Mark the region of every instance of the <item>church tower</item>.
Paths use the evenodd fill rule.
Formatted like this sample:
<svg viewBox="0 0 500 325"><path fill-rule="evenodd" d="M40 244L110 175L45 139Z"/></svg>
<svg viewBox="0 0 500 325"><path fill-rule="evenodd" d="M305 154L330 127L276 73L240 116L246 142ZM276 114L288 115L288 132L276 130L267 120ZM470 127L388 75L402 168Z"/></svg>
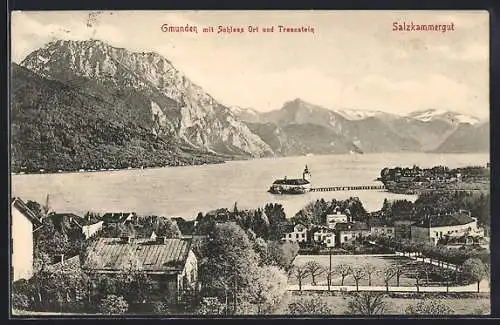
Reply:
<svg viewBox="0 0 500 325"><path fill-rule="evenodd" d="M304 170L303 173L303 179L309 182L311 181L311 175L309 171L308 166L306 165Z"/></svg>

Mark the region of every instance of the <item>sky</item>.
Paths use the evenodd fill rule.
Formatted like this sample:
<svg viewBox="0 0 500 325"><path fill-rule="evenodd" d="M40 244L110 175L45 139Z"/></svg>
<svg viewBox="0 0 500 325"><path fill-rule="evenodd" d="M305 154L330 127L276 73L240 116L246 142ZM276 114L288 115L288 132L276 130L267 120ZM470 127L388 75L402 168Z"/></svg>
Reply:
<svg viewBox="0 0 500 325"><path fill-rule="evenodd" d="M19 63L31 52L55 39L100 39L114 46L126 48L132 51L154 51L164 56L193 81L222 103L229 106L250 107L259 111L277 110L286 102L297 98L332 109L378 110L390 113L405 114L414 111L432 108L451 110L483 118L489 117L489 16L487 11L230 11L103 11L99 12L79 11L12 12L11 20L11 55L14 62ZM444 32L414 31L393 31L393 24L453 24L454 30ZM244 28L245 33L202 33L202 27L217 26ZM172 26L197 26L199 33L179 33L163 32L160 27L165 24ZM277 33L277 25L314 28L314 33ZM249 33L248 26L261 28L274 26L274 33Z"/></svg>

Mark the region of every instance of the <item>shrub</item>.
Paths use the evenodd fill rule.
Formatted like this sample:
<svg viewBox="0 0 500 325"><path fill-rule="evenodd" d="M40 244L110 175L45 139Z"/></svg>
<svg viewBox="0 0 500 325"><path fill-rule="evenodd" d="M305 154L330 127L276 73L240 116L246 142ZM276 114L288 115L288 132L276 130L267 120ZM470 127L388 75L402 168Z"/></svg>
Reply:
<svg viewBox="0 0 500 325"><path fill-rule="evenodd" d="M28 297L26 294L18 293L14 293L12 296L12 307L16 309L23 310L25 310L29 309L30 305L30 302Z"/></svg>
<svg viewBox="0 0 500 325"><path fill-rule="evenodd" d="M169 307L167 303L165 302L157 302L153 304L153 312L156 314L161 315L165 315L169 313Z"/></svg>
<svg viewBox="0 0 500 325"><path fill-rule="evenodd" d="M422 301L411 305L409 305L405 310L406 315L432 315L430 316L439 315L449 315L453 314L453 309L449 306L440 301L433 299L426 299Z"/></svg>
<svg viewBox="0 0 500 325"><path fill-rule="evenodd" d="M100 312L104 314L122 314L128 311L128 304L123 297L114 295L107 295L103 300L102 298L99 308Z"/></svg>

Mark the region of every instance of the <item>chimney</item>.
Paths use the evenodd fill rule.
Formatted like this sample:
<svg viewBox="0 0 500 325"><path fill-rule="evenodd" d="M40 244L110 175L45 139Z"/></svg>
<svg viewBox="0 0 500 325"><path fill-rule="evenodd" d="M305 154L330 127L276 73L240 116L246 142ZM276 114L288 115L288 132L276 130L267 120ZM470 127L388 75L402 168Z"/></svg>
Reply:
<svg viewBox="0 0 500 325"><path fill-rule="evenodd" d="M121 238L121 242L124 243L131 244L132 242L132 236L128 235L129 236L123 236L119 238Z"/></svg>
<svg viewBox="0 0 500 325"><path fill-rule="evenodd" d="M64 265L64 254L60 254L60 261L61 265Z"/></svg>

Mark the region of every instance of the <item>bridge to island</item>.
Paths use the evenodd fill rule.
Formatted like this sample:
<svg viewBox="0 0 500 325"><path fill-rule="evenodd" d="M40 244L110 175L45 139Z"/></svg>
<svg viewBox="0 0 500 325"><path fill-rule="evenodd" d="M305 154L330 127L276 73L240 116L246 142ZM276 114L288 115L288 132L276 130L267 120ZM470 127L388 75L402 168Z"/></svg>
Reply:
<svg viewBox="0 0 500 325"><path fill-rule="evenodd" d="M313 192L321 192L338 191L342 191L363 190L383 190L387 188L383 185L364 185L360 186L339 186L325 187L321 187L311 188L310 191Z"/></svg>

